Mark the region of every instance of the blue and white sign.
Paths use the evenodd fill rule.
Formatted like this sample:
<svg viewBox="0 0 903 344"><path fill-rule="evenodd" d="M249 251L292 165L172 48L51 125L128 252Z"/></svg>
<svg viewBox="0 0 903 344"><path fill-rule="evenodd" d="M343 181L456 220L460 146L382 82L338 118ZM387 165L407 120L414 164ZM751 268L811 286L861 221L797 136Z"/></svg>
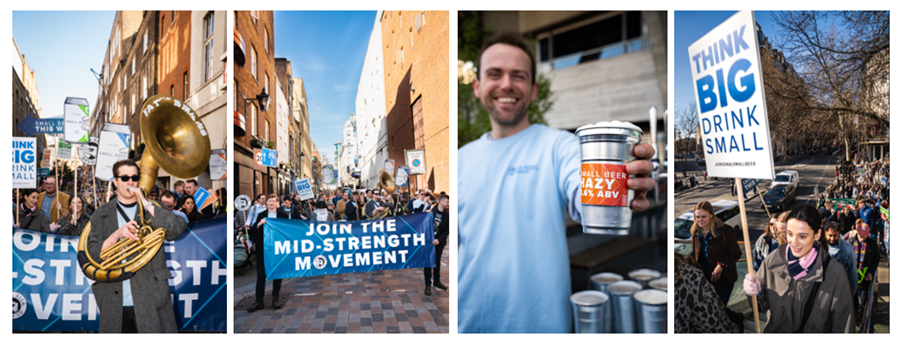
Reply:
<svg viewBox="0 0 903 344"><path fill-rule="evenodd" d="M742 179L741 182L743 194L744 197L751 191L755 189L759 182L761 182L761 179ZM736 197L736 187L732 188L731 189L731 194Z"/></svg>
<svg viewBox="0 0 903 344"><path fill-rule="evenodd" d="M207 200L210 196L210 192L202 187L198 186L198 188L193 196L195 204L195 207L199 212L202 208L202 206Z"/></svg>
<svg viewBox="0 0 903 344"><path fill-rule="evenodd" d="M29 114L23 121L19 123L17 127L24 132L26 136L32 136L44 134L62 134L64 130L64 122L63 118L39 118L33 117Z"/></svg>
<svg viewBox="0 0 903 344"><path fill-rule="evenodd" d="M432 216L426 212L417 214L364 221L336 222L324 222L282 219L268 219L264 227L264 241L263 245L267 279L275 279L371 271L434 267L436 260L435 248L432 243L434 235L434 228Z"/></svg>
<svg viewBox="0 0 903 344"><path fill-rule="evenodd" d="M406 163L409 168L408 175L421 175L426 174L426 170L425 155L424 150L420 149L414 150L404 150Z"/></svg>
<svg viewBox="0 0 903 344"><path fill-rule="evenodd" d="M766 108L762 74L754 16L751 11L742 11L735 14L688 47L693 84L697 101L703 147L710 176L721 177L765 179L774 179L774 171L768 119Z"/></svg>
<svg viewBox="0 0 903 344"><path fill-rule="evenodd" d="M12 137L12 188L35 188L37 176L36 165L36 139L32 137Z"/></svg>
<svg viewBox="0 0 903 344"><path fill-rule="evenodd" d="M37 171L37 177L40 178L48 177L50 174L50 168L38 168Z"/></svg>
<svg viewBox="0 0 903 344"><path fill-rule="evenodd" d="M323 183L327 185L337 185L337 180L336 178L337 174L334 168L331 164L329 164L323 167Z"/></svg>
<svg viewBox="0 0 903 344"><path fill-rule="evenodd" d="M311 185L308 178L304 178L295 182L296 188L301 200L305 200L314 198L314 196Z"/></svg>
<svg viewBox="0 0 903 344"><path fill-rule="evenodd" d="M100 135L95 170L95 177L104 181L111 181L113 178L112 166L118 161L128 158L130 143L131 132L128 125L104 123Z"/></svg>
<svg viewBox="0 0 903 344"><path fill-rule="evenodd" d="M277 151L272 149L262 148L261 151L262 152L261 159L261 164L264 166L273 167L277 167Z"/></svg>
<svg viewBox="0 0 903 344"><path fill-rule="evenodd" d="M396 186L406 186L407 184L408 177L409 171L408 167L404 165L398 167L398 170L395 176L395 182Z"/></svg>
<svg viewBox="0 0 903 344"><path fill-rule="evenodd" d="M12 235L13 247L12 267L13 307L13 329L28 331L98 331L99 310L91 288L92 281L84 276L77 263L77 246L79 237L56 235L15 228ZM227 278L231 271L225 263L227 246L226 219L221 218L192 223L182 236L173 242L165 242L163 248L171 274L169 282L177 325L182 331L207 331L226 332L227 298Z"/></svg>

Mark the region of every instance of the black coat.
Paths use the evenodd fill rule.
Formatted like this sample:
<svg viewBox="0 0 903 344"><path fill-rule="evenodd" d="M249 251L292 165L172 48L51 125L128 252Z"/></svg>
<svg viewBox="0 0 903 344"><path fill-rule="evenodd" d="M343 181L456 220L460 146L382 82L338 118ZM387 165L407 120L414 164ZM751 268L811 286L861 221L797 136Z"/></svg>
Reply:
<svg viewBox="0 0 903 344"><path fill-rule="evenodd" d="M866 274L871 273L874 279L877 277L877 271L880 259L879 249L876 241L870 237L866 239L866 253L863 262L863 268L866 268ZM858 239L858 235L854 233L847 238L847 242L854 244ZM860 284L860 288L866 289L869 287L867 281L863 280ZM854 259L856 263L856 267L858 267L859 258L856 255L854 250Z"/></svg>
<svg viewBox="0 0 903 344"><path fill-rule="evenodd" d="M346 202L345 209L345 216L348 221L358 221L362 219L360 215L359 206L360 206L359 202L353 202L349 200Z"/></svg>
<svg viewBox="0 0 903 344"><path fill-rule="evenodd" d="M268 217L268 209L259 214L252 224L249 233L257 245L262 246L264 238L263 237L264 230L263 229L263 225L259 224L261 220ZM276 210L277 218L288 219L288 214L278 207Z"/></svg>
<svg viewBox="0 0 903 344"><path fill-rule="evenodd" d="M439 211L438 207L435 207L432 211L434 221L435 231L435 235L434 239L439 240L439 245L446 245L449 232L449 214L448 209L442 212Z"/></svg>
<svg viewBox="0 0 903 344"><path fill-rule="evenodd" d="M727 224L722 227L712 229L717 233L717 237L713 237L709 242L708 249L708 258L709 266L703 269L708 281L719 261L726 266L725 267L718 281L712 283L716 290L731 287L738 278L738 273L736 264L741 256L741 251L736 238L733 228ZM694 257L698 262L700 258L701 243L698 232L693 238Z"/></svg>

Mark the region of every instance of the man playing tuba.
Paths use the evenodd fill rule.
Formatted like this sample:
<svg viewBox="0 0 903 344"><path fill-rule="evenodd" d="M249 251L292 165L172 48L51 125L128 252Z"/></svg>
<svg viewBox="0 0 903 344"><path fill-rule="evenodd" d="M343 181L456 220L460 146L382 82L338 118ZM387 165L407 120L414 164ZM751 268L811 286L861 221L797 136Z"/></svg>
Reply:
<svg viewBox="0 0 903 344"><path fill-rule="evenodd" d="M92 288L100 311L99 332L103 333L116 332L131 333L178 332L175 319L168 280L171 274L167 267L163 250L158 250L150 262L135 272L133 277L124 281L93 284ZM88 236L87 249L91 257L100 257L102 250L113 245L121 239L137 239L136 235L140 226L135 218L139 218L137 202L144 204L144 218L151 219L150 225L154 228L166 228L164 240L171 241L177 239L186 229L186 222L164 207L156 207L150 202L146 200L142 192L137 186L141 176L139 166L133 160L120 160L113 165L114 184L116 188L116 201L107 202L96 210L90 220L92 230Z"/></svg>

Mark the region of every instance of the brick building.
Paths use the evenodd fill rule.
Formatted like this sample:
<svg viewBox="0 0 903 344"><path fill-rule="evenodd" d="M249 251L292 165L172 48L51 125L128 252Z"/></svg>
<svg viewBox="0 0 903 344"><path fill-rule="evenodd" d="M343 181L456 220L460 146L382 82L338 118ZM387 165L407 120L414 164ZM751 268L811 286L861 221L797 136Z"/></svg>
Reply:
<svg viewBox="0 0 903 344"><path fill-rule="evenodd" d="M293 151L296 156L293 163L296 176L297 179L310 178L313 176L313 172L311 163L313 142L311 140L309 127L310 119L307 104L307 97L303 79L301 78L293 78L292 81L292 115L296 132Z"/></svg>
<svg viewBox="0 0 903 344"><path fill-rule="evenodd" d="M395 160L397 165L404 165L404 149L424 149L428 173L411 178L412 188L428 188L435 191L449 191L449 52L448 48L449 32L448 11L384 11L381 20L387 115L388 157Z"/></svg>
<svg viewBox="0 0 903 344"><path fill-rule="evenodd" d="M274 20L273 11L235 11L234 51L233 96L235 106L234 121L234 195L256 195L262 193L271 193L276 191L276 169L257 165L254 159L254 151L262 147L275 147L276 134L275 125L275 104L274 100L275 96L275 66L273 28Z"/></svg>
<svg viewBox="0 0 903 344"><path fill-rule="evenodd" d="M34 81L33 71L29 67L23 53L22 55L13 37L12 44L13 58L12 62L13 76L12 84L13 106L12 110L13 118L12 126L13 136L18 137L26 137L25 133L18 128L19 123L26 119L27 116L36 117L40 117L40 112L35 103L37 96L37 87ZM46 145L45 135L36 136L36 152L40 157ZM28 79L22 75L32 74Z"/></svg>

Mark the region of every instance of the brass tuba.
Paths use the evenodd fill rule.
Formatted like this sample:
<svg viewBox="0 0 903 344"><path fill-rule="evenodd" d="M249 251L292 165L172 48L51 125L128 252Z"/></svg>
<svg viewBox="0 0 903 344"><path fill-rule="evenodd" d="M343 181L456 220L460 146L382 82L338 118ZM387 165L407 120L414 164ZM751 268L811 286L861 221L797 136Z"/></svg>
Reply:
<svg viewBox="0 0 903 344"><path fill-rule="evenodd" d="M379 182L377 185L377 189L381 191L384 190L391 195L396 189L396 187L393 176L383 169L379 174ZM386 206L385 209L381 211L374 213L373 219L379 219L387 217L390 213L390 209Z"/></svg>
<svg viewBox="0 0 903 344"><path fill-rule="evenodd" d="M166 95L157 95L150 98L143 104L139 119L140 132L146 146L140 164L142 178L139 182L139 187L145 195L149 194L157 177L158 168L162 168L170 174L180 178L192 178L203 172L209 163L211 151L209 138L205 127L193 110L179 100ZM98 261L91 257L86 247L91 228L90 221L86 226L81 235L78 246L78 262L85 276L99 282L115 282L129 279L152 259L162 246L166 228L152 228L150 219L145 219L143 206L139 200L139 208L135 219L139 223L138 240L124 239L102 251Z"/></svg>

